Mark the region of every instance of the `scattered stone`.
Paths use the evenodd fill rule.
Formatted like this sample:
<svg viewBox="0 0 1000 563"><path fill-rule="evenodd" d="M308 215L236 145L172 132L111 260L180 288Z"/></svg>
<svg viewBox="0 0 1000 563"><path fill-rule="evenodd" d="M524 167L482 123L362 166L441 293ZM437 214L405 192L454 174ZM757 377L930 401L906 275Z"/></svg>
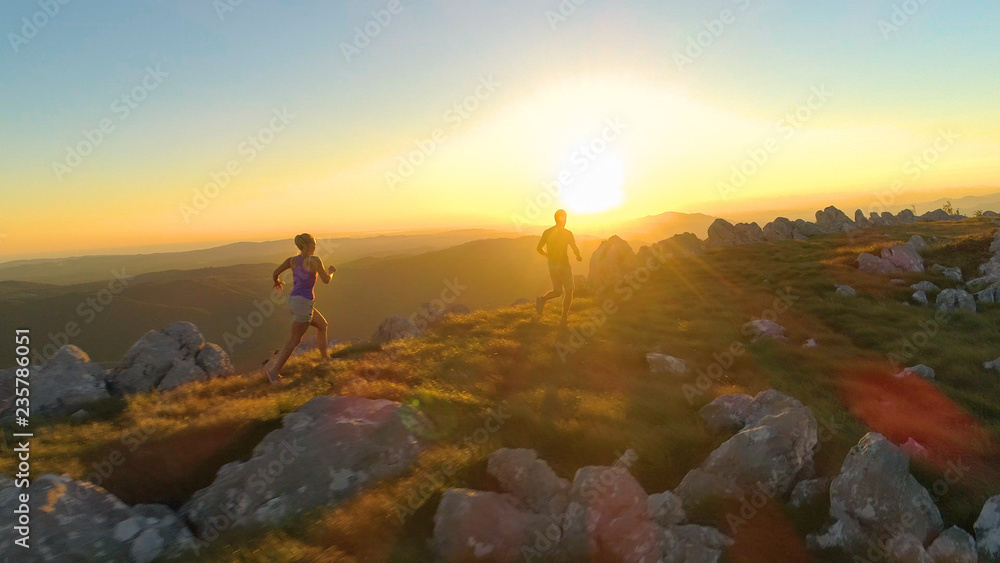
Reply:
<svg viewBox="0 0 1000 563"><path fill-rule="evenodd" d="M906 244L907 247L909 247L918 252L920 252L928 248L928 245L923 238L919 235L913 235Z"/></svg>
<svg viewBox="0 0 1000 563"><path fill-rule="evenodd" d="M63 345L44 365L29 367L29 377L31 381L31 405L33 413L69 413L74 412L84 405L110 396L105 381L105 372L98 364L92 363L86 353L75 345ZM0 413L6 413L14 407L16 399L15 388L16 368L0 371Z"/></svg>
<svg viewBox="0 0 1000 563"><path fill-rule="evenodd" d="M13 526L0 530L0 561L124 561L147 563L159 558L168 559L180 557L194 547L194 539L190 531L171 509L162 505L138 505L131 508L101 487L63 475L43 474L34 480L27 491L16 486L12 479L0 476L0 510L11 515L20 504L18 494L30 494L31 524L30 551L14 544Z"/></svg>
<svg viewBox="0 0 1000 563"><path fill-rule="evenodd" d="M940 264L935 263L931 268L931 271L935 273L941 273L943 272L948 268Z"/></svg>
<svg viewBox="0 0 1000 563"><path fill-rule="evenodd" d="M375 344L382 346L395 341L419 336L422 332L413 322L401 316L394 315L389 317L384 320L373 335L371 340Z"/></svg>
<svg viewBox="0 0 1000 563"><path fill-rule="evenodd" d="M885 275L902 273L902 271L890 261L873 255L868 253L863 253L858 256L857 262L859 271L869 273Z"/></svg>
<svg viewBox="0 0 1000 563"><path fill-rule="evenodd" d="M998 283L976 293L976 300L980 303L1000 303L1000 283Z"/></svg>
<svg viewBox="0 0 1000 563"><path fill-rule="evenodd" d="M970 534L956 526L952 526L940 534L927 550L927 553L935 563L977 563L977 549L975 540Z"/></svg>
<svg viewBox="0 0 1000 563"><path fill-rule="evenodd" d="M779 324L773 321L759 319L744 324L741 331L744 335L752 337L752 343L762 339L787 340L786 329Z"/></svg>
<svg viewBox="0 0 1000 563"><path fill-rule="evenodd" d="M945 289L937 296L936 303L938 308L948 311L966 311L972 313L977 313L976 299L966 291L957 289Z"/></svg>
<svg viewBox="0 0 1000 563"><path fill-rule="evenodd" d="M567 508L570 485L568 480L558 477L545 461L538 459L535 450L502 448L495 451L488 457L487 472L497 480L502 491L512 496L531 510L540 514L561 514Z"/></svg>
<svg viewBox="0 0 1000 563"><path fill-rule="evenodd" d="M963 282L964 278L961 269L956 267L946 269L942 272L945 277L955 282Z"/></svg>
<svg viewBox="0 0 1000 563"><path fill-rule="evenodd" d="M856 290L852 287L848 285L836 285L836 294L842 296L849 297L853 297L857 296Z"/></svg>
<svg viewBox="0 0 1000 563"><path fill-rule="evenodd" d="M915 291L921 291L927 293L935 293L941 290L938 286L928 281L922 281L912 285L909 288Z"/></svg>
<svg viewBox="0 0 1000 563"><path fill-rule="evenodd" d="M815 348L819 346L816 340L812 338L810 338L803 344L803 348Z"/></svg>
<svg viewBox="0 0 1000 563"><path fill-rule="evenodd" d="M851 450L844 462L840 474L832 481L830 496L831 500L830 515L834 522L823 534L811 534L808 539L810 546L819 549L838 548L854 554L865 548L869 541L879 541L890 533L913 535L922 546L942 530L942 518L929 493L909 472L909 460L902 450L877 433L869 433Z"/></svg>
<svg viewBox="0 0 1000 563"><path fill-rule="evenodd" d="M934 369L928 366L921 364L914 366L905 368L900 372L896 374L896 378L902 378L908 375L921 377L926 380L934 380L936 377L936 373Z"/></svg>
<svg viewBox="0 0 1000 563"><path fill-rule="evenodd" d="M894 245L882 251L881 258L887 260L902 272L924 272L924 267L923 260L919 253L913 249L905 246Z"/></svg>
<svg viewBox="0 0 1000 563"><path fill-rule="evenodd" d="M993 370L1000 371L1000 356L995 360L984 363L984 368Z"/></svg>
<svg viewBox="0 0 1000 563"><path fill-rule="evenodd" d="M686 375L689 371L688 364L683 360L660 353L650 353L645 356L651 373L668 373L674 375Z"/></svg>
<svg viewBox="0 0 1000 563"><path fill-rule="evenodd" d="M927 295L924 291L917 291L912 295L912 299L916 302L922 305L929 305L929 299Z"/></svg>
<svg viewBox="0 0 1000 563"><path fill-rule="evenodd" d="M218 515L225 514L230 526L271 525L321 506L333 507L350 498L359 490L380 479L397 475L408 470L422 446L415 434L430 427L428 423L417 411L394 402L356 397L338 397L320 396L310 400L298 409L284 417L282 428L271 432L256 446L250 459L228 463L220 468L212 484L194 494L180 511L201 538L212 533ZM269 480L262 482L256 477L268 474Z"/></svg>

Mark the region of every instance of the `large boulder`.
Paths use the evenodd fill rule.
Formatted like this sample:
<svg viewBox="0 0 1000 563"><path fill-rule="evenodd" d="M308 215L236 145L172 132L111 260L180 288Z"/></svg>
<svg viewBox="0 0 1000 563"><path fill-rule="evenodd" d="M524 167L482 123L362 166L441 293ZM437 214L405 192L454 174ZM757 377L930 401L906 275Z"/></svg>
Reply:
<svg viewBox="0 0 1000 563"><path fill-rule="evenodd" d="M64 475L43 474L34 480L27 491L15 486L14 481L0 476L0 510L11 516L20 504L18 496L27 492L30 497L30 550L17 545L13 542L21 536L15 531L13 517L0 527L0 560L29 562L72 561L124 561L147 563L156 559L171 559L189 555L195 541L190 531L171 509L162 505L139 505L130 507L102 488Z"/></svg>
<svg viewBox="0 0 1000 563"><path fill-rule="evenodd" d="M849 553L857 552L869 541L883 541L889 537L911 534L924 546L942 530L942 518L929 493L909 472L909 458L902 450L877 433L869 433L849 452L838 475L832 482L830 492L830 515L835 522L821 535L810 535L809 542L815 548L838 548Z"/></svg>
<svg viewBox="0 0 1000 563"><path fill-rule="evenodd" d="M714 221L708 230L707 245L711 247L733 246L739 244L737 238L734 227L730 222L720 218Z"/></svg>
<svg viewBox="0 0 1000 563"><path fill-rule="evenodd" d="M589 265L588 280L589 288L593 293L598 294L611 290L628 275L634 274L639 266L638 258L629 244L618 236L614 236L602 242L591 258Z"/></svg>
<svg viewBox="0 0 1000 563"><path fill-rule="evenodd" d="M411 466L422 446L416 434L428 424L418 412L394 402L356 397L321 396L311 399L300 408L284 417L282 428L271 432L256 446L249 460L232 462L220 468L212 484L196 493L180 510L201 538L211 536L222 528L261 525L274 525L286 518L296 516L321 506L336 506L373 482L402 473Z"/></svg>
<svg viewBox="0 0 1000 563"><path fill-rule="evenodd" d="M976 299L966 291L957 289L945 289L937 296L936 303L938 308L948 311L964 311L972 313L977 313Z"/></svg>
<svg viewBox="0 0 1000 563"><path fill-rule="evenodd" d="M986 501L974 525L974 530L978 552L982 560L991 562L1000 561L1000 495L995 495Z"/></svg>
<svg viewBox="0 0 1000 563"><path fill-rule="evenodd" d="M907 246L894 245L882 251L881 258L887 260L901 272L921 272L925 271L923 259L917 251Z"/></svg>
<svg viewBox="0 0 1000 563"><path fill-rule="evenodd" d="M545 461L538 459L536 451L528 449L514 449L502 448L492 453L488 458L487 472L497 480L501 490L512 496L529 509L540 514L560 514L565 510L569 500L570 484L568 480L558 477Z"/></svg>
<svg viewBox="0 0 1000 563"><path fill-rule="evenodd" d="M732 394L718 397L699 410L699 414L706 424L706 428L712 433L720 434L738 432L746 425L747 413L754 398L744 394Z"/></svg>
<svg viewBox="0 0 1000 563"><path fill-rule="evenodd" d="M530 549L536 534L544 534L548 521L544 516L528 511L511 495L457 488L452 488L444 491L434 517L433 547L442 561L458 563L465 562L506 563L524 560L523 550ZM544 547L552 547L548 542Z"/></svg>
<svg viewBox="0 0 1000 563"><path fill-rule="evenodd" d="M105 371L98 364L92 363L86 353L75 345L63 345L45 365L28 367L30 375L24 379L30 382L32 413L72 412L87 403L109 397L107 388ZM15 404L17 386L15 381L17 368L0 371L0 413L8 413Z"/></svg>
<svg viewBox="0 0 1000 563"><path fill-rule="evenodd" d="M900 269L889 260L867 253L861 253L857 259L858 267L859 271L869 273L885 275L903 273Z"/></svg>
<svg viewBox="0 0 1000 563"><path fill-rule="evenodd" d="M982 303L1000 303L1000 283L997 283L985 289L980 291L975 294L977 302Z"/></svg>
<svg viewBox="0 0 1000 563"><path fill-rule="evenodd" d="M907 224L917 222L918 220L913 211L909 209L903 209L896 215L895 220L895 224Z"/></svg>
<svg viewBox="0 0 1000 563"><path fill-rule="evenodd" d="M412 321L400 316L395 315L387 318L381 323L373 335L371 339L373 343L382 346L394 341L418 336L423 333Z"/></svg>
<svg viewBox="0 0 1000 563"><path fill-rule="evenodd" d="M816 212L816 224L820 230L826 233L843 232L854 230L858 226L843 212L834 206L830 206L823 210Z"/></svg>
<svg viewBox="0 0 1000 563"><path fill-rule="evenodd" d="M231 375L234 371L228 356L219 346L207 343L203 335L193 323L177 322L157 331L149 331L130 348L110 373L109 384L113 392L130 394L144 392L156 389L167 390L191 381L204 380Z"/></svg>
<svg viewBox="0 0 1000 563"><path fill-rule="evenodd" d="M674 492L683 500L686 509L694 508L716 499L738 500L752 494L762 493L769 498L780 498L788 494L799 480L812 477L814 456L818 444L817 422L810 409L794 399L772 390L760 394L733 416L746 422L742 430L718 447L699 467L691 470L682 480ZM743 401L733 402L737 409Z"/></svg>
<svg viewBox="0 0 1000 563"><path fill-rule="evenodd" d="M957 526L952 526L940 534L926 551L934 563L976 563L978 559L976 542L972 536Z"/></svg>

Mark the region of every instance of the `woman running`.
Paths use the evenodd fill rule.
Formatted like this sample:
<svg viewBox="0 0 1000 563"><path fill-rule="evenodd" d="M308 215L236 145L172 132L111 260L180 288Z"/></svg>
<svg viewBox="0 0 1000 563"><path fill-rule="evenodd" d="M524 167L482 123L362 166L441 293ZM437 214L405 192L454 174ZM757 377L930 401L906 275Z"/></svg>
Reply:
<svg viewBox="0 0 1000 563"><path fill-rule="evenodd" d="M282 291L284 283L278 277L289 268L293 271L293 288L288 300L288 307L293 316L290 338L273 361L264 367L264 371L271 384L277 384L281 379L280 371L299 344L310 326L317 327L317 346L323 360L329 359L327 351L327 321L323 315L314 308L314 286L318 276L325 284L329 284L336 270L334 266L325 267L320 257L314 255L316 248L315 239L309 234L300 234L293 240L301 253L284 261L273 273L274 290Z"/></svg>

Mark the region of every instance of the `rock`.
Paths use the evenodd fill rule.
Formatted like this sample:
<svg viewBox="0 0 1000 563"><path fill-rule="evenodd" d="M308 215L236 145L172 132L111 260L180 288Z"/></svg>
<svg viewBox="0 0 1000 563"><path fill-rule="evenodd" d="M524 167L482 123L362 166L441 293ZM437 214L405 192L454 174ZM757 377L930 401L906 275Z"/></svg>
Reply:
<svg viewBox="0 0 1000 563"><path fill-rule="evenodd" d="M856 229L857 227L853 221L844 213L835 207L831 206L824 210L816 212L816 226L824 233L844 232Z"/></svg>
<svg viewBox="0 0 1000 563"><path fill-rule="evenodd" d="M942 272L945 277L955 282L963 282L964 278L961 269L956 267L946 269Z"/></svg>
<svg viewBox="0 0 1000 563"><path fill-rule="evenodd" d="M567 559L573 561L616 561L627 562L658 561L661 556L661 532L654 522L647 505L648 495L629 473L625 464L619 463L611 467L590 466L579 469L574 477L568 511L578 513L579 517L570 520L563 538ZM633 455L631 451L626 456Z"/></svg>
<svg viewBox="0 0 1000 563"><path fill-rule="evenodd" d="M924 549L923 542L911 534L905 534L893 537L886 543L886 550L889 556L888 558L891 563L935 563Z"/></svg>
<svg viewBox="0 0 1000 563"><path fill-rule="evenodd" d="M699 415L705 420L707 429L711 432L717 434L738 432L745 426L748 411L753 400L749 395L740 394L720 396L699 410Z"/></svg>
<svg viewBox="0 0 1000 563"><path fill-rule="evenodd" d="M674 375L684 375L688 373L689 367L685 361L677 358L660 353L648 353L646 358L649 368L652 373L666 373Z"/></svg>
<svg viewBox="0 0 1000 563"><path fill-rule="evenodd" d="M977 313L976 299L973 296L964 290L952 289L945 289L937 296L936 303L938 308L948 311L966 311L972 313Z"/></svg>
<svg viewBox="0 0 1000 563"><path fill-rule="evenodd" d="M816 478L801 481L795 485L791 493L790 502L791 506L798 508L803 508L813 506L822 500L828 493L830 485L830 480L826 478Z"/></svg>
<svg viewBox="0 0 1000 563"><path fill-rule="evenodd" d="M510 495L454 488L444 491L434 517L433 547L443 561L454 562L477 561L503 563L523 560L522 548L533 543L532 530L542 531L546 523L545 518L522 509L515 498Z"/></svg>
<svg viewBox="0 0 1000 563"><path fill-rule="evenodd" d="M896 375L897 378L902 378L908 375L917 376L921 377L926 380L934 380L936 377L936 373L934 369L920 363L919 365L908 367L903 370Z"/></svg>
<svg viewBox="0 0 1000 563"><path fill-rule="evenodd" d="M906 246L918 252L921 252L929 247L929 246L925 241L920 235L913 235L908 241L905 246Z"/></svg>
<svg viewBox="0 0 1000 563"><path fill-rule="evenodd" d="M63 345L44 365L30 367L28 379L31 386L31 405L33 413L67 413L74 412L84 405L110 396L105 381L105 372L98 364L92 363L86 353L75 345ZM0 371L0 412L9 412L15 404L16 394L16 368Z"/></svg>
<svg viewBox="0 0 1000 563"><path fill-rule="evenodd" d="M930 268L932 272L936 273L940 273L944 272L947 268L945 266L936 263Z"/></svg>
<svg viewBox="0 0 1000 563"><path fill-rule="evenodd" d="M1000 371L1000 356L995 360L984 363L984 368L993 370Z"/></svg>
<svg viewBox="0 0 1000 563"><path fill-rule="evenodd" d="M600 294L613 289L615 285L627 275L634 273L639 266L638 259L631 247L627 242L617 236L613 236L602 242L591 258L589 265L588 282L589 289L595 294Z"/></svg>
<svg viewBox="0 0 1000 563"><path fill-rule="evenodd" d="M212 343L206 343L198 352L195 358L197 364L209 379L229 376L235 374L235 369L228 355L219 345Z"/></svg>
<svg viewBox="0 0 1000 563"><path fill-rule="evenodd" d="M822 234L823 232L815 223L807 221L798 218L794 223L796 230L806 237Z"/></svg>
<svg viewBox="0 0 1000 563"><path fill-rule="evenodd" d="M167 390L188 382L229 375L235 372L226 353L217 345L206 343L204 337L194 324L186 322L177 322L157 331L149 331L132 346L111 372L109 384L116 393L132 394L158 389Z"/></svg>
<svg viewBox="0 0 1000 563"><path fill-rule="evenodd" d="M732 545L734 541L716 529L711 527L691 524L662 529L661 543L664 554L663 563L716 563L721 559L724 549Z"/></svg>
<svg viewBox="0 0 1000 563"><path fill-rule="evenodd" d="M743 325L742 329L742 333L747 336L751 336L753 342L763 339L787 340L786 329L782 326L775 322L767 320L754 320Z"/></svg>
<svg viewBox="0 0 1000 563"><path fill-rule="evenodd" d="M977 544L972 536L957 526L952 526L940 534L926 551L934 563L977 563Z"/></svg>
<svg viewBox="0 0 1000 563"><path fill-rule="evenodd" d="M848 285L836 285L836 294L841 296L850 297L855 297L857 294L856 290L852 287Z"/></svg>
<svg viewBox="0 0 1000 563"><path fill-rule="evenodd" d="M817 423L810 409L799 402L774 391L760 393L743 411L746 423L742 430L718 447L699 467L691 470L674 491L683 500L685 509L697 507L713 499L739 500L747 495L763 493L767 498L783 498L800 479L811 477L814 455L817 444Z"/></svg>
<svg viewBox="0 0 1000 563"><path fill-rule="evenodd" d="M855 217L854 222L857 228L865 228L873 226L873 225L864 214L861 209L857 209L855 213Z"/></svg>
<svg viewBox="0 0 1000 563"><path fill-rule="evenodd" d="M297 410L284 416L282 428L271 432L256 446L249 460L231 462L220 468L213 483L206 488L196 492L180 511L202 538L213 533L219 515L226 515L230 526L271 525L321 506L335 507L372 482L400 474L409 468L422 446L414 434L429 424L420 414L408 407L386 400L373 400L357 397L334 397L320 396L310 400ZM269 480L260 480L256 475L267 475Z"/></svg>
<svg viewBox="0 0 1000 563"><path fill-rule="evenodd" d="M810 544L822 548L838 547L850 553L862 548L866 537L876 541L891 534L911 534L923 545L938 534L942 528L942 518L929 493L909 474L909 460L904 452L877 433L869 433L849 452L838 475L831 484L830 499L830 514L835 523L824 534L811 536Z"/></svg>
<svg viewBox="0 0 1000 563"><path fill-rule="evenodd" d="M976 300L980 303L1000 303L1000 283L997 283L984 290L980 291L976 294Z"/></svg>
<svg viewBox="0 0 1000 563"><path fill-rule="evenodd" d="M1000 495L995 495L986 501L974 525L974 530L976 538L978 551L981 558L987 561L995 561L1000 560Z"/></svg>
<svg viewBox="0 0 1000 563"><path fill-rule="evenodd" d="M927 293L932 293L939 292L940 288L936 285L931 282L927 281L922 281L912 285L909 288L915 291L921 291Z"/></svg>
<svg viewBox="0 0 1000 563"><path fill-rule="evenodd" d="M918 303L925 306L929 304L929 300L928 297L924 291L916 291L912 296L913 300Z"/></svg>
<svg viewBox="0 0 1000 563"><path fill-rule="evenodd" d="M942 209L939 209L927 212L920 217L920 221L928 222L941 221L949 221L965 219L967 217L956 214L950 214Z"/></svg>
<svg viewBox="0 0 1000 563"><path fill-rule="evenodd" d="M707 244L711 247L719 247L732 246L766 241L767 239L764 232L757 223L739 223L734 225L722 219L718 219L708 228L708 235Z"/></svg>
<svg viewBox="0 0 1000 563"><path fill-rule="evenodd" d="M861 253L857 259L859 271L869 273L885 275L902 273L902 271L890 261L873 255L868 253Z"/></svg>
<svg viewBox="0 0 1000 563"><path fill-rule="evenodd" d="M913 438L911 436L905 443L900 446L900 449L908 455L911 459L916 458L921 458L925 459L928 457L928 453L927 449Z"/></svg>
<svg viewBox="0 0 1000 563"><path fill-rule="evenodd" d="M887 260L902 272L924 272L924 267L923 260L919 253L913 249L905 246L894 245L882 251L881 258Z"/></svg>
<svg viewBox="0 0 1000 563"><path fill-rule="evenodd" d="M913 211L909 209L904 209L898 213L895 218L895 224L905 224L917 222L917 219Z"/></svg>
<svg viewBox="0 0 1000 563"><path fill-rule="evenodd" d="M161 505L138 505L131 508L102 488L65 476L43 474L32 482L28 491L15 487L12 479L0 478L0 510L10 515L19 504L17 495L26 492L30 495L31 517L31 551L13 544L15 534L12 526L0 529L0 561L127 561L146 563L158 558L167 559L180 557L195 545L190 531L168 507Z"/></svg>
<svg viewBox="0 0 1000 563"><path fill-rule="evenodd" d="M389 317L384 320L373 335L371 341L377 345L382 346L395 341L419 336L423 333L412 321L400 316L395 315Z"/></svg>
<svg viewBox="0 0 1000 563"><path fill-rule="evenodd" d="M538 459L535 451L528 449L511 449L503 448L495 451L489 457L486 471L498 481L502 492L509 494L531 510L540 514L560 514L566 510L570 488L569 480L558 477L545 461Z"/></svg>
<svg viewBox="0 0 1000 563"><path fill-rule="evenodd" d="M681 498L669 491L657 494L649 495L647 499L647 507L654 521L660 526L665 528L681 524L686 518L686 516Z"/></svg>
<svg viewBox="0 0 1000 563"><path fill-rule="evenodd" d="M780 217L771 222L766 224L762 231L764 238L768 241L803 240L809 236L802 232L795 223L784 217Z"/></svg>
<svg viewBox="0 0 1000 563"><path fill-rule="evenodd" d="M816 340L812 338L810 338L803 344L803 348L815 348L819 346Z"/></svg>
<svg viewBox="0 0 1000 563"><path fill-rule="evenodd" d="M999 216L997 212L991 211L987 211L983 212L982 217L989 218L995 218Z"/></svg>

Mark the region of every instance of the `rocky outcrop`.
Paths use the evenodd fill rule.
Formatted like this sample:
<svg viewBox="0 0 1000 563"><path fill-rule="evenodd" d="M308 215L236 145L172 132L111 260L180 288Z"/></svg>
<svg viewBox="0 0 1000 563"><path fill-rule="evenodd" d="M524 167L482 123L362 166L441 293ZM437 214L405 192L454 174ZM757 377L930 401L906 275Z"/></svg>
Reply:
<svg viewBox="0 0 1000 563"><path fill-rule="evenodd" d="M771 222L766 224L762 231L764 236L767 241L800 240L806 239L809 235L801 230L797 224L784 217L780 217Z"/></svg>
<svg viewBox="0 0 1000 563"><path fill-rule="evenodd" d="M284 417L282 428L269 433L254 449L249 460L231 462L220 468L212 484L194 494L180 510L200 538L211 538L222 529L252 525L271 525L321 506L336 506L370 483L405 472L414 461L422 445L414 433L428 424L418 412L394 402L356 397L335 397L323 396L311 399L300 408Z"/></svg>
<svg viewBox="0 0 1000 563"><path fill-rule="evenodd" d="M813 477L814 455L818 444L817 422L810 409L794 399L773 391L764 391L747 404L743 399L727 403L735 409L727 415L737 424L741 421L745 424L739 432L721 445L697 468L690 471L674 491L683 501L685 509L695 508L717 499L739 500L745 496L761 492L769 498L781 498L788 494L799 480ZM710 416L721 417L720 409L716 407Z"/></svg>
<svg viewBox="0 0 1000 563"><path fill-rule="evenodd" d="M19 494L28 493L31 507L30 550L13 544L19 536L14 529L14 523L0 527L0 558L4 561L42 562L59 561L124 561L147 563L157 559L174 559L189 554L195 540L190 531L172 510L162 505L139 505L130 507L102 488L64 475L43 474L34 480L27 491L15 486L13 480L0 476L0 510L11 516L20 505Z"/></svg>
<svg viewBox="0 0 1000 563"><path fill-rule="evenodd" d="M952 221L965 219L968 217L955 213L956 214L951 214L941 208L936 210L927 212L919 217L919 220L923 222L944 221Z"/></svg>
<svg viewBox="0 0 1000 563"><path fill-rule="evenodd" d="M88 403L109 397L104 369L92 362L84 351L73 345L63 345L48 362L39 367L30 367L29 376L25 379L30 381L32 414L53 413L69 413ZM16 396L16 368L0 371L0 414L5 414L14 407Z"/></svg>
<svg viewBox="0 0 1000 563"><path fill-rule="evenodd" d="M385 319L376 330L371 339L373 343L382 346L394 341L418 336L423 333L414 323L403 317L394 315Z"/></svg>
<svg viewBox="0 0 1000 563"><path fill-rule="evenodd" d="M157 331L149 331L130 348L110 373L109 385L114 392L129 394L144 392L155 389L168 390L188 382L232 375L235 371L226 353L219 346L208 343L195 325L187 322L177 322Z"/></svg>
<svg viewBox="0 0 1000 563"><path fill-rule="evenodd" d="M701 241L697 236L691 233L682 233L656 243L652 245L652 250L656 252L659 257L664 258L679 258L703 254L705 250L705 242ZM644 247L638 253L639 260L641 264L645 264L647 260L651 255L644 254L651 249Z"/></svg>
<svg viewBox="0 0 1000 563"><path fill-rule="evenodd" d="M571 483L557 476L533 451L501 449L491 454L486 469L500 487L498 492L448 489L443 495L434 517L433 547L442 561L485 561L503 563L518 561L593 561L682 563L686 561L717 562L732 540L713 528L683 523L686 517L679 499L669 492L648 495L627 470L636 455L629 451L613 466L592 466L579 469Z"/></svg>
<svg viewBox="0 0 1000 563"><path fill-rule="evenodd" d="M945 289L937 296L936 303L939 309L950 311L964 311L972 313L977 313L976 299L966 291L957 289Z"/></svg>
<svg viewBox="0 0 1000 563"><path fill-rule="evenodd" d="M618 236L614 236L602 242L591 258L589 265L588 282L589 289L597 295L611 290L628 275L634 274L639 266L638 258L629 244Z"/></svg>
<svg viewBox="0 0 1000 563"><path fill-rule="evenodd" d="M824 533L809 535L808 543L815 550L838 550L851 554L865 548L871 542L883 542L892 537L912 535L921 547L928 544L941 531L943 524L941 515L927 490L909 474L909 459L903 451L879 434L869 433L851 450L843 463L840 473L832 482L830 493L830 517L834 520Z"/></svg>
<svg viewBox="0 0 1000 563"><path fill-rule="evenodd" d="M707 245L711 247L720 247L733 246L758 242L763 242L767 240L763 231L757 223L738 223L734 225L722 219L718 219L708 228L708 234Z"/></svg>
<svg viewBox="0 0 1000 563"><path fill-rule="evenodd" d="M823 210L816 212L816 225L822 232L826 233L845 232L855 230L857 226L845 213L833 206L830 206Z"/></svg>

